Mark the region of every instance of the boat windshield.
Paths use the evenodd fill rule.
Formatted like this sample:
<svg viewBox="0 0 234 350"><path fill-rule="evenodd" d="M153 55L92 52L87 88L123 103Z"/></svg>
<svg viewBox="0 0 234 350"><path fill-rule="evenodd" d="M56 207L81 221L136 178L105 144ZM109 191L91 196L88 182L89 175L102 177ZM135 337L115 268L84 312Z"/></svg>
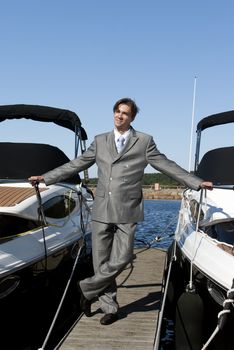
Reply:
<svg viewBox="0 0 234 350"><path fill-rule="evenodd" d="M226 243L232 245L234 245L234 221L226 221L224 222L218 223L206 228L206 232L210 237L219 241L219 242Z"/></svg>

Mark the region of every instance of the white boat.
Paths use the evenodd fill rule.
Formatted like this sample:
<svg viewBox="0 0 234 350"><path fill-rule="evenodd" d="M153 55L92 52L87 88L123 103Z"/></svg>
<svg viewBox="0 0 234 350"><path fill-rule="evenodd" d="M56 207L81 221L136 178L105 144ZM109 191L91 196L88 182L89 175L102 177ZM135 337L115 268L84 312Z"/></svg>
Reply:
<svg viewBox="0 0 234 350"><path fill-rule="evenodd" d="M82 183L78 174L65 182L49 186L42 184L34 188L28 181L28 177L44 173L69 161L68 157L57 147L47 144L0 142L0 161L1 165L0 172L0 299L4 298L10 294L26 289L42 276L57 272L63 264L75 261L79 250L84 246L84 240L86 236L91 234L90 223L90 216L93 200L92 193ZM85 149L86 134L77 115L71 111L51 107L28 105L9 105L0 107L0 122L10 119L18 119L25 118L40 122L52 122L73 132L75 136L75 157Z"/></svg>
<svg viewBox="0 0 234 350"><path fill-rule="evenodd" d="M176 349L206 349L210 344L214 344L218 333L225 328L229 320L233 320L234 291L233 287L234 275L234 170L233 166L234 154L234 146L211 149L200 159L201 133L206 129L234 122L234 110L205 117L197 124L197 137L194 173L205 180L213 182L215 188L211 191L207 190L197 191L186 189L183 194L173 246L170 250L171 257L174 261L176 274L173 278L174 288L176 284L182 284L176 299ZM211 315L214 311L216 320L211 320ZM204 331L204 326L210 326L208 331ZM219 345L213 349L226 348ZM212 312L209 311L211 306Z"/></svg>

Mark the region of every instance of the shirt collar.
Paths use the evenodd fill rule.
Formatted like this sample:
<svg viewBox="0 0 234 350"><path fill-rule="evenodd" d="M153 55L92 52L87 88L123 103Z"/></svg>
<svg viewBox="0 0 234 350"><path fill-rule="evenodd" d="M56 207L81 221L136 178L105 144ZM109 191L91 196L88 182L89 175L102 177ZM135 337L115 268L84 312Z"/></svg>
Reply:
<svg viewBox="0 0 234 350"><path fill-rule="evenodd" d="M124 133L124 134L120 134L117 130L118 129L114 129L115 141L117 141L119 139L120 135L122 135L124 137L125 141L127 141L125 140L129 137L131 130L131 128Z"/></svg>

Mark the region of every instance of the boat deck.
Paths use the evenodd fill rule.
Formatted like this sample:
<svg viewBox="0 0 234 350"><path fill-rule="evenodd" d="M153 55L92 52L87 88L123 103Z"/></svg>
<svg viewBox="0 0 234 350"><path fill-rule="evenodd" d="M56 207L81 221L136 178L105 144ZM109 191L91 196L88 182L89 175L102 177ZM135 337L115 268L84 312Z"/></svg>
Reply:
<svg viewBox="0 0 234 350"><path fill-rule="evenodd" d="M8 207L13 206L34 195L36 195L35 189L32 187L3 186L0 186L0 206L3 207ZM46 190L46 188L40 188L39 192L42 192Z"/></svg>
<svg viewBox="0 0 234 350"><path fill-rule="evenodd" d="M157 321L161 304L162 290L162 283L166 253L160 250L151 248L153 249L139 249L135 250L136 258L133 263L133 270L131 274L131 267L129 266L121 273L117 280L118 284L118 301L120 305L120 319L111 325L106 326L102 326L99 321L102 315L97 302L92 305L93 317L87 318L84 314L65 338L62 344L55 349L66 350L80 349L95 350L113 350L117 349L128 350L152 350L154 346L154 342L157 325Z"/></svg>

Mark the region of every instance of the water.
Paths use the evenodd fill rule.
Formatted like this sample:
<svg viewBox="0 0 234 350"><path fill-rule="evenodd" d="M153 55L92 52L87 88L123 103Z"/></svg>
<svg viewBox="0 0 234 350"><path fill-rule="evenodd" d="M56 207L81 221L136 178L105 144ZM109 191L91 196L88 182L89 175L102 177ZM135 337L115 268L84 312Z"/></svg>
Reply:
<svg viewBox="0 0 234 350"><path fill-rule="evenodd" d="M139 223L137 227L135 238L135 247L149 246L165 250L169 247L173 239L174 234L176 227L181 201L177 200L146 200L145 203L144 214L145 212L145 218L144 222ZM165 314L163 320L161 329L161 333L160 350L170 350L174 349L174 321L169 314Z"/></svg>
<svg viewBox="0 0 234 350"><path fill-rule="evenodd" d="M136 233L135 238L135 247L140 247L144 246L148 244L152 247L163 249L167 249L171 242L174 234L177 222L180 205L181 201L177 200L145 200L144 215L145 213L145 220L137 225Z"/></svg>

